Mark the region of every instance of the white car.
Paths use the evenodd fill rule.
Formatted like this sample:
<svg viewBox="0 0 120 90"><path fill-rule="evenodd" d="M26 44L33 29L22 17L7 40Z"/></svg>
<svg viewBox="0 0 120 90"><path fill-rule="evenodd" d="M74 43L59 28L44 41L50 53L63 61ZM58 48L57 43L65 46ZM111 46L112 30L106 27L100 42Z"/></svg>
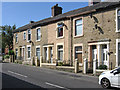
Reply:
<svg viewBox="0 0 120 90"><path fill-rule="evenodd" d="M101 75L99 77L99 84L102 85L103 88L107 88L114 87L120 88L120 67L117 68L113 70L109 71L108 71L101 73Z"/></svg>

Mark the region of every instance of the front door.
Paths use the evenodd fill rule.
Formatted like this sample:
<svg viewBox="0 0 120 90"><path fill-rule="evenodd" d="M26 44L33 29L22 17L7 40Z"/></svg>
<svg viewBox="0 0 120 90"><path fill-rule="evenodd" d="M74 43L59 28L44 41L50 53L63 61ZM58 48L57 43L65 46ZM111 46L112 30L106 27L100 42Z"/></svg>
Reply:
<svg viewBox="0 0 120 90"><path fill-rule="evenodd" d="M103 45L102 48L102 61L104 65L107 65L107 45Z"/></svg>

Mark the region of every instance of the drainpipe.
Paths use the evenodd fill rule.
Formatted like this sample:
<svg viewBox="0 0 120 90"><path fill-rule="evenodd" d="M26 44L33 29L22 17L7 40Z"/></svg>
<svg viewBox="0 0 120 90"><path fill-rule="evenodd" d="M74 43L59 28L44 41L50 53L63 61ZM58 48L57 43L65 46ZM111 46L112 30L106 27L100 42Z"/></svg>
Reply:
<svg viewBox="0 0 120 90"><path fill-rule="evenodd" d="M71 16L70 21L70 64L72 67L73 63L73 18Z"/></svg>

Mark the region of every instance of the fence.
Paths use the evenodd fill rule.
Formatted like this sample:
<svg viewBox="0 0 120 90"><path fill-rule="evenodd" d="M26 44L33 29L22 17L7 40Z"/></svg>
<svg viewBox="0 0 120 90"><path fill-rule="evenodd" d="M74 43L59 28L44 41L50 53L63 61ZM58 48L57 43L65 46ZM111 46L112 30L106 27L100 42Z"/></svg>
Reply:
<svg viewBox="0 0 120 90"><path fill-rule="evenodd" d="M104 62L106 61L102 62L98 62L98 60L88 61L86 60L88 59L84 59L84 73L91 73L95 74L96 72L96 70L110 70L108 69L112 70L113 68L113 63L111 62Z"/></svg>

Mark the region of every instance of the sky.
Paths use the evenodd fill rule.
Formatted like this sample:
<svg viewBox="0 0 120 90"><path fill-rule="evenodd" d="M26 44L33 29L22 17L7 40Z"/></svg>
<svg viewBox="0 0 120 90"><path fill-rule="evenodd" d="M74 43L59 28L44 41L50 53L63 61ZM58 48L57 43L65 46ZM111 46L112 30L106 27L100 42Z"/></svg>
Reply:
<svg viewBox="0 0 120 90"><path fill-rule="evenodd" d="M56 2L3 2L2 5L2 25L11 25L11 26L15 24L17 27L17 28L29 23L29 21L38 21L42 19L44 19L50 17L51 17L51 7L55 5L56 4L58 3ZM83 7L88 6L88 3L86 2L60 2L57 4L63 8L63 13L76 9Z"/></svg>
<svg viewBox="0 0 120 90"><path fill-rule="evenodd" d="M29 23L31 21L38 21L46 18L51 17L51 7L55 5L56 4L57 4L61 7L63 8L63 13L76 9L83 7L88 6L88 2L2 2L2 25L11 25L11 26L15 24L17 27L18 28Z"/></svg>

